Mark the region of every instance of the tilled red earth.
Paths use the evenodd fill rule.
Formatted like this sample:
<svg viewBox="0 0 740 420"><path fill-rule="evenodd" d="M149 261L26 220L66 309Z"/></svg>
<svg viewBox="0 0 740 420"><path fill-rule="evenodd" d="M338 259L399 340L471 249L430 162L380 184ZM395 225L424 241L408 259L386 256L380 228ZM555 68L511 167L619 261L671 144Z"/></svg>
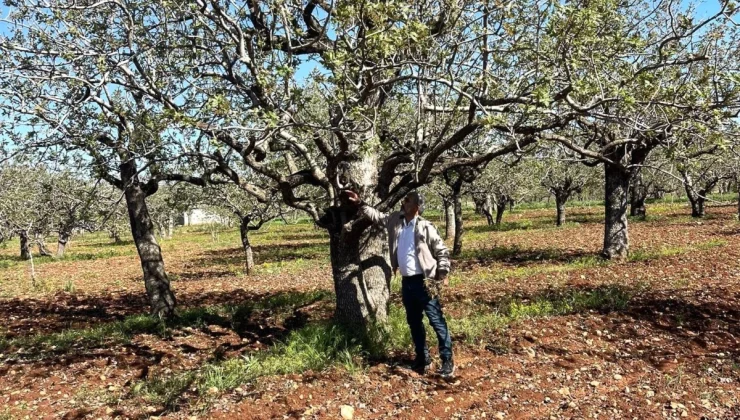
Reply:
<svg viewBox="0 0 740 420"><path fill-rule="evenodd" d="M696 223L677 211L658 220L631 224L632 249L654 253L642 260L574 268L572 259L596 254L601 240L601 225L588 220L598 215L585 208L571 212L586 221L560 229L542 229L489 232L481 224L470 223L471 238L464 247L480 251L454 263L458 269L455 286L445 293L447 313L455 315L470 307L484 308L513 297L524 300L546 293L620 286L632 295L626 309L608 312L591 311L518 321L475 346L455 340L456 378L448 382L432 374L420 376L401 364L402 355L390 355L386 361L370 361L364 371L352 374L340 369L266 378L205 400L196 395L174 409L149 404L131 391L142 378L194 369L217 356L227 359L248 351L267 347L291 326L268 312L255 312L244 334L218 323L174 329L169 339L147 334L136 335L129 344L114 344L28 358L29 349L11 347L0 359L0 418L194 418L340 418L341 406L351 406L355 418L532 418L699 418L722 419L740 418L740 269L740 226L732 220L732 208L712 208L713 218ZM4 320L4 334L10 338L83 327L116 320L147 310L139 281L131 274L119 289L108 289L80 284L76 293L0 300L0 315ZM324 262L297 273L260 274L246 278L218 273L217 266L191 263L202 256L183 252L167 256L169 269L185 280L173 282L181 304L191 307L256 300L285 290L331 289L329 266ZM299 309L306 320L323 319L331 314L331 304L318 303ZM551 211L530 211L509 217L548 218ZM117 256L111 263L127 267L137 260L121 262ZM109 260L97 262L104 271ZM511 253L493 252L511 248Z"/></svg>

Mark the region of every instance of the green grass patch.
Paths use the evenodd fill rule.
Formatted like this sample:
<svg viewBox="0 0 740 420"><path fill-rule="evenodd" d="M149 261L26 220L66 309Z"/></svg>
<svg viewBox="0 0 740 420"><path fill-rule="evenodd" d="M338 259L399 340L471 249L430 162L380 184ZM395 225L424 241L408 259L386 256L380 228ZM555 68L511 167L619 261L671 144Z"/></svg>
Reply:
<svg viewBox="0 0 740 420"><path fill-rule="evenodd" d="M670 247L666 247L655 250L646 250L640 249L629 252L628 261L635 262L645 261L664 257L668 257L678 255L692 251L713 249L713 248L725 246L728 243L724 240L715 239L687 246Z"/></svg>
<svg viewBox="0 0 740 420"><path fill-rule="evenodd" d="M608 311L625 309L630 299L630 294L621 287L603 287L595 289L582 291L551 292L534 298L526 302L511 301L507 304L504 311L512 321L541 317L563 315L591 310L599 310Z"/></svg>
<svg viewBox="0 0 740 420"><path fill-rule="evenodd" d="M591 290L559 291L546 293L527 300L513 299L501 303L493 307L486 305L478 305L469 309L463 316L448 318L450 329L456 336L461 336L464 342L471 344L481 343L488 338L495 337L495 333L500 331L510 324L523 320L545 317L560 316L592 310L608 311L625 309L631 297L625 289L617 287L603 287Z"/></svg>
<svg viewBox="0 0 740 420"><path fill-rule="evenodd" d="M176 317L165 323L148 315L136 315L130 316L121 321L108 323L85 329L70 329L55 333L29 336L10 339L0 337L0 352L9 348L24 349L23 353L38 355L48 352L57 352L61 353L76 349L83 349L99 347L105 344L113 344L128 343L135 334L152 333L168 337L171 328L194 327L202 327L210 324L229 325L236 330L256 310L270 310L277 316L292 312L295 308L331 298L333 294L325 289L305 292L292 292L282 293L239 305L219 305L178 310Z"/></svg>
<svg viewBox="0 0 740 420"><path fill-rule="evenodd" d="M556 208L555 199L550 201L530 202L520 203L515 206L515 210L529 210L552 209ZM577 200L573 201L568 201L565 208L599 207L604 206L604 200L584 200L580 201Z"/></svg>
<svg viewBox="0 0 740 420"><path fill-rule="evenodd" d="M387 326L372 332L373 339L362 338L328 321L313 323L293 331L286 337L268 350L253 353L229 360L207 363L196 370L154 377L138 383L133 388L134 394L144 396L148 401L172 407L177 405L182 394L190 388L202 399L233 389L264 376L281 375L324 370L330 367L340 367L351 373L363 370L367 359L384 358L389 352L408 351L412 346L410 332L406 322L404 309L398 305L391 305ZM527 319L569 314L587 310L609 310L624 309L631 296L623 289L616 287L605 287L591 290L552 292L527 300L511 299L495 307L487 305L478 305L457 317L446 316L452 334L463 342L472 345L496 341L496 334L512 323ZM431 327L425 324L433 346L436 339Z"/></svg>
<svg viewBox="0 0 740 420"><path fill-rule="evenodd" d="M720 247L726 246L728 243L727 241L719 239L714 239L695 245L694 247L699 250L705 250Z"/></svg>
<svg viewBox="0 0 740 420"><path fill-rule="evenodd" d="M304 372L309 370L320 371L330 366L340 366L352 373L361 369L361 359L365 353L359 340L343 329L328 322L312 324L292 332L284 339L268 350L245 355L241 357L218 362L207 363L196 370L168 375L155 376L134 385L132 391L153 403L162 404L170 408L176 406L180 397L186 390L191 389L200 397L206 399L210 396L232 389L263 376L288 374Z"/></svg>
<svg viewBox="0 0 740 420"><path fill-rule="evenodd" d="M66 352L74 348L85 348L98 347L110 343L121 343L128 342L133 335L143 333L155 333L163 331L164 326L160 320L147 315L136 315L128 317L123 321L104 324L95 327L83 329L70 329L55 333L35 335L0 341L0 352L12 347L13 348L22 349L24 353L29 350L37 354L49 351L58 352Z"/></svg>

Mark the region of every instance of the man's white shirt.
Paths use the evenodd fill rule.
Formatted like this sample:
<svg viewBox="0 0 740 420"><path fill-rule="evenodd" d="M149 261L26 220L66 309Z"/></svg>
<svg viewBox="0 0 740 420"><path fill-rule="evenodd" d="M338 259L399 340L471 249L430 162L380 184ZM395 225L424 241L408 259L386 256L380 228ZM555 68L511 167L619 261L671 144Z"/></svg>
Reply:
<svg viewBox="0 0 740 420"><path fill-rule="evenodd" d="M403 277L407 277L416 275L423 274L420 262L416 253L415 234L414 235L417 219L416 217L409 222L407 222L404 217L400 234L398 240L397 256L399 269Z"/></svg>

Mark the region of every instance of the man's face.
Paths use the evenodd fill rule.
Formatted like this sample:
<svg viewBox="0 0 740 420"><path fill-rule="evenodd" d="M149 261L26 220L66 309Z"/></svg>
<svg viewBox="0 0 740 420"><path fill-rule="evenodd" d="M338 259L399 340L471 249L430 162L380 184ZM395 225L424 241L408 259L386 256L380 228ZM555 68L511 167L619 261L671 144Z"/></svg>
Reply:
<svg viewBox="0 0 740 420"><path fill-rule="evenodd" d="M418 213L419 207L415 197L411 195L407 195L404 199L402 204L402 208L405 215L413 217Z"/></svg>

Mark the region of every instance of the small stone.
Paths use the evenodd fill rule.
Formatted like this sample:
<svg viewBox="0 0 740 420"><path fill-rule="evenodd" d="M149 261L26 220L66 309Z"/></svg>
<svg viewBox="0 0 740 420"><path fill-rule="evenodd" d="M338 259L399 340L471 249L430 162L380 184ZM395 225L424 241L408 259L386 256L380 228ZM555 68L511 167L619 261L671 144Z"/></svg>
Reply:
<svg viewBox="0 0 740 420"><path fill-rule="evenodd" d="M531 358L535 358L536 356L536 351L531 348L526 348L526 352L529 357Z"/></svg>
<svg viewBox="0 0 740 420"><path fill-rule="evenodd" d="M591 382L590 381L590 385L593 387L595 387L599 386L600 382L595 380Z"/></svg>
<svg viewBox="0 0 740 420"><path fill-rule="evenodd" d="M114 411L114 409L110 407L107 407L105 412L106 412L107 415L111 415Z"/></svg>
<svg viewBox="0 0 740 420"><path fill-rule="evenodd" d="M576 408L577 406L575 402L572 401L568 403L568 407L572 409Z"/></svg>
<svg viewBox="0 0 740 420"><path fill-rule="evenodd" d="M655 392L651 390L648 390L646 393L646 397L649 398L651 398L655 396Z"/></svg>
<svg viewBox="0 0 740 420"><path fill-rule="evenodd" d="M454 398L452 397L448 397L444 400L446 403L450 403L454 401Z"/></svg>
<svg viewBox="0 0 740 420"><path fill-rule="evenodd" d="M548 397L545 397L544 402L544 403L549 404L551 401L552 400Z"/></svg>
<svg viewBox="0 0 740 420"><path fill-rule="evenodd" d="M681 417L686 417L688 416L688 412L685 410L681 412Z"/></svg>
<svg viewBox="0 0 740 420"><path fill-rule="evenodd" d="M505 413L501 412L497 412L495 416L495 418L499 420L503 420L505 417Z"/></svg>
<svg viewBox="0 0 740 420"><path fill-rule="evenodd" d="M340 414L343 419L348 420L352 420L354 416L354 408L351 406L347 405L344 405L340 406Z"/></svg>
<svg viewBox="0 0 740 420"><path fill-rule="evenodd" d="M618 374L615 374L613 378L616 380L620 380L623 379L622 375Z"/></svg>
<svg viewBox="0 0 740 420"><path fill-rule="evenodd" d="M565 388L561 388L558 392L560 392L558 393L564 396L569 396L570 394L569 388L567 387L563 387Z"/></svg>
<svg viewBox="0 0 740 420"><path fill-rule="evenodd" d="M217 394L219 391L218 387L215 387L215 386L208 389L208 393L213 394Z"/></svg>

